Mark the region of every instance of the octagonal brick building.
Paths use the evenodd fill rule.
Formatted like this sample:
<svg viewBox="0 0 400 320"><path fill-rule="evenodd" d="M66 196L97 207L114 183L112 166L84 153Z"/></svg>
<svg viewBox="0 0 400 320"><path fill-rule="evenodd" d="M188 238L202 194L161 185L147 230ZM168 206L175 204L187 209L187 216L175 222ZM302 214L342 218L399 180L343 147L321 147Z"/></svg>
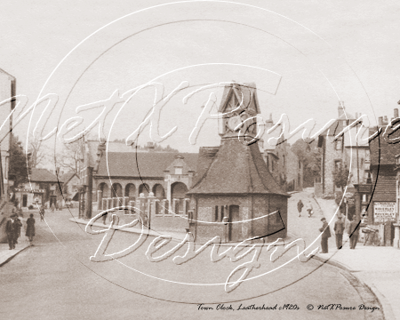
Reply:
<svg viewBox="0 0 400 320"><path fill-rule="evenodd" d="M221 103L218 111L222 116L223 127L221 135L221 143L219 147L200 147L196 173L192 187L187 194L190 198L190 205L193 215L189 222L189 230L194 236L196 242L204 242L216 236L220 237L223 242L239 242L254 237L264 238L269 242L279 237L284 238L287 234L287 212L289 195L282 190L269 171L260 151L256 137L258 126L256 117L260 112L256 87L254 83L244 84L233 83L225 86Z"/></svg>

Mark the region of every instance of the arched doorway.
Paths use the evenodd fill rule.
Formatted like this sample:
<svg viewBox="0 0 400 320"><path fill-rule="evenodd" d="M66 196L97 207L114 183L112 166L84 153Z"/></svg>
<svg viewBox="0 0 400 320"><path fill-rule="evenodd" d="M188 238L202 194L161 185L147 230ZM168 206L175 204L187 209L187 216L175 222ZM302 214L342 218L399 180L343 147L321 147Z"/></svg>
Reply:
<svg viewBox="0 0 400 320"><path fill-rule="evenodd" d="M100 193L98 193L99 200L98 198L98 204L99 202L102 209L103 203L103 199L108 198L110 196L109 189L108 185L104 182L98 185L97 190L101 192Z"/></svg>
<svg viewBox="0 0 400 320"><path fill-rule="evenodd" d="M129 201L135 201L136 197L136 188L134 184L130 183L126 185L125 190L125 197L129 197Z"/></svg>
<svg viewBox="0 0 400 320"><path fill-rule="evenodd" d="M181 182L177 182L171 185L171 198L172 204L174 199L178 199L178 207L177 209L179 214L183 213L183 202L186 197L186 194L188 190L187 186L183 183Z"/></svg>
<svg viewBox="0 0 400 320"><path fill-rule="evenodd" d="M231 241L235 242L240 241L241 236L240 232L241 224L239 223L233 223L231 222L235 222L240 221L239 212L239 206L237 205L233 205L229 206L229 220L227 220L232 223L230 223L229 224L229 241Z"/></svg>
<svg viewBox="0 0 400 320"><path fill-rule="evenodd" d="M165 199L165 192L163 187L161 184L157 184L153 186L153 191L154 195L158 201L154 202L156 203L155 211L156 209L156 214L160 214L165 209L163 206L163 202L162 204L161 200Z"/></svg>
<svg viewBox="0 0 400 320"><path fill-rule="evenodd" d="M112 198L117 197L121 197L123 196L122 187L119 183L114 183L111 188L111 196Z"/></svg>
<svg viewBox="0 0 400 320"><path fill-rule="evenodd" d="M165 194L164 187L160 184L156 184L155 186L154 184L153 190L154 196L158 199L163 200L161 199L165 199Z"/></svg>
<svg viewBox="0 0 400 320"><path fill-rule="evenodd" d="M140 185L139 188L139 196L142 192L146 198L147 197L150 191L150 186L149 188L148 184L144 183Z"/></svg>

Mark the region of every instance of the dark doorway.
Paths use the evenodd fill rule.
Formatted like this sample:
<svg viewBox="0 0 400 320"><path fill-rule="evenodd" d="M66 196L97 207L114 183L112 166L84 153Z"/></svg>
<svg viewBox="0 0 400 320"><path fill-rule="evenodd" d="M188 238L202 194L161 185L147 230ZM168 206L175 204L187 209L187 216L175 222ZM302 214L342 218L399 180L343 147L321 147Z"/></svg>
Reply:
<svg viewBox="0 0 400 320"><path fill-rule="evenodd" d="M27 195L25 194L24 193L22 203L22 207L27 207Z"/></svg>
<svg viewBox="0 0 400 320"><path fill-rule="evenodd" d="M235 205L231 205L229 208L229 241L236 242L240 241L241 235L240 229L242 224L238 223L236 223L240 220L239 215L239 206ZM231 223L233 222L237 222L235 223Z"/></svg>

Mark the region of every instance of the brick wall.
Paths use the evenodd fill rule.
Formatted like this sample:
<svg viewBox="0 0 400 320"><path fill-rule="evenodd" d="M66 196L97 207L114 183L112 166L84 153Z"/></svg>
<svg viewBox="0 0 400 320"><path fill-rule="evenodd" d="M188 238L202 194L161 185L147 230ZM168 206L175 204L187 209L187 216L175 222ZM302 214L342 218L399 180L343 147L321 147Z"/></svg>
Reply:
<svg viewBox="0 0 400 320"><path fill-rule="evenodd" d="M259 237L267 237L269 241L280 237L284 238L287 234L287 198L282 196L272 195L234 196L210 196L198 196L196 208L196 201L194 197L191 200L191 208L195 208L195 215L194 219L198 220L197 224L191 225L190 231L196 235L196 242L204 242L216 236L220 236L222 241L228 240L229 225L227 226L219 221L215 222L215 206L218 206L218 214L220 214L221 206L228 206L228 213L225 208L224 216L229 216L229 206L234 205L239 205L239 220L248 221L235 225L236 239L240 241L256 236ZM275 211L279 210L280 214L272 214L260 219L257 219Z"/></svg>

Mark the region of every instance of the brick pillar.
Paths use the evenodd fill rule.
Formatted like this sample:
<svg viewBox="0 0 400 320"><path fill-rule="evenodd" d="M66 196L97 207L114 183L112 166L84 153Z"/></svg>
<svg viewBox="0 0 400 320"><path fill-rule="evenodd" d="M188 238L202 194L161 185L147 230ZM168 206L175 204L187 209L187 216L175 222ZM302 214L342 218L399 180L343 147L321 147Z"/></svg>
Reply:
<svg viewBox="0 0 400 320"><path fill-rule="evenodd" d="M142 192L139 197L138 204L139 214L142 219L143 224L146 225L147 225L146 209L147 209L147 200Z"/></svg>
<svg viewBox="0 0 400 320"><path fill-rule="evenodd" d="M151 223L152 219L155 215L155 201L156 199L153 192L150 192L148 198L147 210L148 212L148 227L150 230L151 226Z"/></svg>

